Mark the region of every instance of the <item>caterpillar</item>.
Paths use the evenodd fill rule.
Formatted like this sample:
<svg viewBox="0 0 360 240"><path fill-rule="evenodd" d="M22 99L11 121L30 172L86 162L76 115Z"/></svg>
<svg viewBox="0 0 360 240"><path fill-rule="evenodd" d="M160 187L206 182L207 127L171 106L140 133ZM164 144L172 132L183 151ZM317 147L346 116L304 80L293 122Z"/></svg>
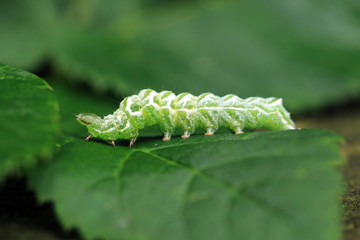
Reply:
<svg viewBox="0 0 360 240"><path fill-rule="evenodd" d="M159 93L150 89L145 89L140 91L138 95L134 95L127 97L120 103L120 107L112 114L108 115L103 118L91 113L82 113L77 115L76 118L79 123L86 126L90 135L84 140L87 141L92 137L100 138L110 143L115 147L115 140L120 139L126 139L131 141L129 147L133 146L139 134L139 130L151 125L158 124L164 135L162 141L169 141L176 128L180 128L183 132L182 138L185 139L189 138L196 128L202 128L206 130L205 135L212 136L221 126L229 128L236 134L242 134L244 129L266 129L271 131L293 129L295 128L295 123L291 120L289 112L283 106L281 98L269 98L253 97L242 99L232 93L223 97L218 97L211 93L204 93L196 97L189 93L182 93L176 96L172 91L163 91Z"/></svg>

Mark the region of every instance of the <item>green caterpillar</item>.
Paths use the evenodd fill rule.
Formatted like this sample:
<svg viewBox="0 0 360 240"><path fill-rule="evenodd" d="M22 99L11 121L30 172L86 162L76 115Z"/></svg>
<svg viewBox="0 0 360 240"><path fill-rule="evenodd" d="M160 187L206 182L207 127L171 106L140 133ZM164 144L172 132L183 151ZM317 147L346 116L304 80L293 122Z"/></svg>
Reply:
<svg viewBox="0 0 360 240"><path fill-rule="evenodd" d="M163 91L159 93L150 89L141 90L138 95L133 95L124 99L120 104L120 108L113 113L102 118L94 114L88 113L82 113L77 116L77 121L87 127L90 134L85 140L87 141L92 137L96 137L109 142L114 146L117 139L129 139L131 148L139 135L139 130L155 124L159 124L160 128L164 134L163 141L169 141L176 128L180 128L183 132L182 138L189 138L196 128L204 128L206 131L205 136L211 136L222 126L230 128L235 134L239 134L243 133L243 129L256 129L281 130L294 129L296 124L291 120L290 115L282 105L282 99L253 97L242 99L237 96L232 94L221 97L216 96L210 93L204 93L197 97L187 93L182 93L177 96L172 91Z"/></svg>

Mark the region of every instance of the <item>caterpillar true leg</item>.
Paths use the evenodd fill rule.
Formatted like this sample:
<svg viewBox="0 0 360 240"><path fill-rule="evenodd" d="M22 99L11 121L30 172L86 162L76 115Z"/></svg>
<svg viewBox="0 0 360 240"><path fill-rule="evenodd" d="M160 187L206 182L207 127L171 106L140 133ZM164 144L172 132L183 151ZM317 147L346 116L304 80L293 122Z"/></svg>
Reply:
<svg viewBox="0 0 360 240"><path fill-rule="evenodd" d="M114 141L112 139L110 142L113 146L114 148L116 146Z"/></svg>
<svg viewBox="0 0 360 240"><path fill-rule="evenodd" d="M84 139L84 141L89 141L92 137L91 133L89 136Z"/></svg>
<svg viewBox="0 0 360 240"><path fill-rule="evenodd" d="M129 148L132 148L136 140L135 138L132 138L129 145Z"/></svg>

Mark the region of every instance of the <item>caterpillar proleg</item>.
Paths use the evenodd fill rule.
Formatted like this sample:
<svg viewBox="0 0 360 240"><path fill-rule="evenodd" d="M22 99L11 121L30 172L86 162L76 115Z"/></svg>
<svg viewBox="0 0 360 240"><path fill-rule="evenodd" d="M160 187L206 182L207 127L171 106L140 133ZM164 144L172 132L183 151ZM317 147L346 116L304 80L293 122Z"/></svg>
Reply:
<svg viewBox="0 0 360 240"><path fill-rule="evenodd" d="M180 128L183 132L182 138L189 138L196 128L204 128L206 136L211 136L221 127L225 127L229 128L236 134L242 134L244 129L267 129L271 131L292 129L296 128L294 122L291 120L289 112L283 107L282 99L273 97L267 98L253 97L242 99L235 95L231 94L221 97L216 96L211 93L205 93L198 96L194 96L188 93L182 93L176 96L172 91L163 91L159 93L150 89L140 90L139 95L134 95L127 97L120 103L120 107L112 114L108 115L103 118L91 113L82 113L77 116L77 121L87 127L90 135L85 139L86 141L93 137L99 138L109 142L114 146L117 139L129 139L131 148L139 135L139 130L152 125L158 124L164 135L163 141L169 141L176 128Z"/></svg>

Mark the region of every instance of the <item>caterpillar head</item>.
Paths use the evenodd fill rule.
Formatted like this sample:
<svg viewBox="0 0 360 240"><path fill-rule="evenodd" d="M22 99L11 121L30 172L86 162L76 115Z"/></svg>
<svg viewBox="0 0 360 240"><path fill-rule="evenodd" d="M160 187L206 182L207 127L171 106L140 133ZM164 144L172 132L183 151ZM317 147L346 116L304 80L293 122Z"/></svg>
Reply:
<svg viewBox="0 0 360 240"><path fill-rule="evenodd" d="M100 122L101 120L102 119L98 116L94 114L88 113L82 113L77 115L76 116L76 120L81 124L87 126L91 125L96 122Z"/></svg>
<svg viewBox="0 0 360 240"><path fill-rule="evenodd" d="M102 118L94 114L88 113L82 113L77 115L76 118L79 123L86 126L90 134L94 137L100 138L106 141L113 141L119 139L131 139L136 138L138 134L138 130L131 125L126 116L126 114L122 114L117 111L117 114L104 116L106 117Z"/></svg>

